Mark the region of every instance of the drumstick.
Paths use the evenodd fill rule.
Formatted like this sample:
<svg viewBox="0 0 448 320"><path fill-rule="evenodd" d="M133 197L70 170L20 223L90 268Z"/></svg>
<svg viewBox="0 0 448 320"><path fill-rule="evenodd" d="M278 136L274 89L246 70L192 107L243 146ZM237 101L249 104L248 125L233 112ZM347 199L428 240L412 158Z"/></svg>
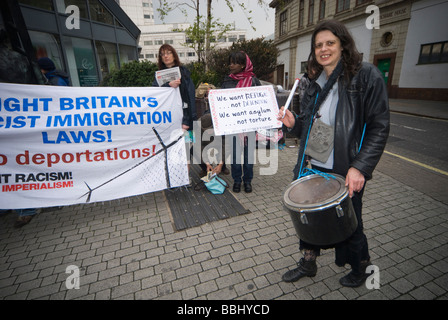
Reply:
<svg viewBox="0 0 448 320"><path fill-rule="evenodd" d="M290 103L297 87L300 80L299 78L296 78L294 83L293 88L292 88L285 105L284 108L284 113L282 118L284 118L286 114L286 109L288 109Z"/></svg>

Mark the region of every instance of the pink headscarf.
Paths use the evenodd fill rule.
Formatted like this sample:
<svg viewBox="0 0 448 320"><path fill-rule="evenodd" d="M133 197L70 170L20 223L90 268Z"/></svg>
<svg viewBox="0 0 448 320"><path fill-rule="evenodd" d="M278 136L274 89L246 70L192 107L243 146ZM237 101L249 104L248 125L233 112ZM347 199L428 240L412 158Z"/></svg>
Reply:
<svg viewBox="0 0 448 320"><path fill-rule="evenodd" d="M239 73L235 74L230 74L231 79L239 80L239 81L236 87L238 88L243 87L251 87L252 85L252 77L256 75L253 72L253 65L248 55L246 53L246 63L245 70Z"/></svg>

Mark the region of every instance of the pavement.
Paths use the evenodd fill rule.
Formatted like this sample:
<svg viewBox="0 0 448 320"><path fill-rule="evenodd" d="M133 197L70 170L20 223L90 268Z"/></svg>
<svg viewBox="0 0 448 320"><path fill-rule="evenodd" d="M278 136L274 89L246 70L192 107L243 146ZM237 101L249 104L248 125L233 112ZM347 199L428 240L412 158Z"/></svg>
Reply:
<svg viewBox="0 0 448 320"><path fill-rule="evenodd" d="M318 271L315 277L302 279L294 283L281 282L282 274L294 267L301 256L298 246L298 238L289 215L284 209L281 201L284 189L289 185L298 152L295 139L288 139L286 149L257 154L260 163L255 166L254 191L250 195L243 192L234 195L251 213L180 231L174 231L164 193L158 192L102 203L69 206L40 213L27 225L19 229L12 228L17 215L11 213L0 217L0 300L69 300L73 299L98 300L216 300L220 301L239 300L448 300L448 204L435 199L425 192L399 181L377 169L372 180L367 183L364 198L363 220L373 262L380 284L353 288L342 287L338 280L351 269L334 265L334 249L324 250L318 260ZM448 119L448 102L392 100L390 104L393 111ZM79 270L79 282L73 280Z"/></svg>

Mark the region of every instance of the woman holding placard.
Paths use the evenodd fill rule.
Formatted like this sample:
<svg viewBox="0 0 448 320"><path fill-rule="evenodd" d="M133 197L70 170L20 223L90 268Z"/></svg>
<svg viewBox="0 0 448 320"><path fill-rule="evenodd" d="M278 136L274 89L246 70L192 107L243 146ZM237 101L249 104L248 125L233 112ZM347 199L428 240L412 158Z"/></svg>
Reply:
<svg viewBox="0 0 448 320"><path fill-rule="evenodd" d="M159 48L158 59L158 64L159 70L163 70L178 67L180 71L180 78L177 78L162 84L160 86L165 87L169 86L175 88L179 87L183 105L182 129L187 130L192 130L193 126L193 121L197 119L195 100L195 87L193 82L191 79L189 70L182 65L175 49L171 45L165 44ZM158 82L156 77L152 85L155 86L159 86Z"/></svg>
<svg viewBox="0 0 448 320"><path fill-rule="evenodd" d="M249 157L249 151L253 152L255 150L250 150L249 145L255 146L255 140L253 144L248 144L248 136L244 134L240 134L237 136L233 137L233 148L231 168L232 177L234 181L233 191L237 193L241 191L241 184L244 183L244 190L248 193L252 192L253 166L254 164L249 160L254 157ZM229 55L229 64L230 74L226 76L221 87L223 89L238 88L256 86L262 85L253 72L253 66L251 60L245 52L240 51L238 52L234 52ZM237 159L237 150L241 150L242 148L244 152L243 163Z"/></svg>

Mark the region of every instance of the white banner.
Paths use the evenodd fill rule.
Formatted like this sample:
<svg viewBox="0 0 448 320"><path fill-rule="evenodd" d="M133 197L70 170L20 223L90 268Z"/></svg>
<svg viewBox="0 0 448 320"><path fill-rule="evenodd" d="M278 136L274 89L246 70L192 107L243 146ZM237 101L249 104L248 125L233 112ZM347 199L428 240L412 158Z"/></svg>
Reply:
<svg viewBox="0 0 448 320"><path fill-rule="evenodd" d="M214 130L216 135L224 135L255 131L265 129L279 128L283 124L277 118L279 110L274 90L272 86L257 86L253 87L249 87L230 89L209 90L209 100Z"/></svg>
<svg viewBox="0 0 448 320"><path fill-rule="evenodd" d="M112 200L189 184L185 145L181 128L182 106L179 89L150 87L146 88L78 87L25 85L0 83L0 209L37 208Z"/></svg>

